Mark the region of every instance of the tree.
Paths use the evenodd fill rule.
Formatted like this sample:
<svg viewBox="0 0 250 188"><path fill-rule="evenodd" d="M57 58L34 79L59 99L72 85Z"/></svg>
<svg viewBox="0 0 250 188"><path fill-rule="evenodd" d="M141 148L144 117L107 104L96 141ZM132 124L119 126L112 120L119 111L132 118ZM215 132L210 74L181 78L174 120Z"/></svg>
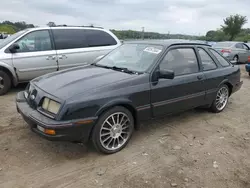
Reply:
<svg viewBox="0 0 250 188"><path fill-rule="evenodd" d="M225 19L224 20L224 24L226 25L222 26L222 29L224 33L229 35L231 37L228 39L232 41L242 30L243 25L247 23L247 19L246 16L242 16L238 14L234 15L232 15L230 16Z"/></svg>
<svg viewBox="0 0 250 188"><path fill-rule="evenodd" d="M206 40L209 41L214 41L217 34L217 32L213 30L211 30L207 32L206 35Z"/></svg>
<svg viewBox="0 0 250 188"><path fill-rule="evenodd" d="M55 27L56 26L55 22L50 22L46 25L50 27Z"/></svg>

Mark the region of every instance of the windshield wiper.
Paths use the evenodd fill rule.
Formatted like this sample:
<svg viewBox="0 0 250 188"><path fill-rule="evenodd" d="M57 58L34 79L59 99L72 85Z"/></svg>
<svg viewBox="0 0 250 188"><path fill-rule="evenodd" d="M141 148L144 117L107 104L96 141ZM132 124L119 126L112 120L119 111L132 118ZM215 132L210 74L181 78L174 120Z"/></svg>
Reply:
<svg viewBox="0 0 250 188"><path fill-rule="evenodd" d="M120 71L131 74L140 74L138 72L127 69L129 68L119 67L114 66L110 68L114 69L112 70L116 70Z"/></svg>
<svg viewBox="0 0 250 188"><path fill-rule="evenodd" d="M112 69L112 67L104 65L101 65L93 63L90 65L93 65L99 67L108 69Z"/></svg>
<svg viewBox="0 0 250 188"><path fill-rule="evenodd" d="M128 68L122 67L112 66L112 67L104 65L101 65L93 63L90 65L92 65L103 68L116 70L119 71L131 74L140 74L140 72L129 70Z"/></svg>

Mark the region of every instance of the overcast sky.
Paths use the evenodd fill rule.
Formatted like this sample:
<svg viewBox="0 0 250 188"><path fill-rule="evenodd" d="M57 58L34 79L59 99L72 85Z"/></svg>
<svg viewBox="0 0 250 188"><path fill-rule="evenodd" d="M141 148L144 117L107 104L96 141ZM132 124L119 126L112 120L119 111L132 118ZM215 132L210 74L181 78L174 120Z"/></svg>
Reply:
<svg viewBox="0 0 250 188"><path fill-rule="evenodd" d="M87 25L92 24L104 27L108 29L130 29L141 30L142 27L145 27L145 31L153 31L163 33L167 33L200 34L204 34L209 30L219 28L222 23L223 25L223 19L231 14L238 13L248 17L249 21L245 26L250 28L250 0L0 0L0 21L8 20L13 21L25 21L28 23L33 23L34 25L43 26L50 21L53 21L57 24L80 25Z"/></svg>

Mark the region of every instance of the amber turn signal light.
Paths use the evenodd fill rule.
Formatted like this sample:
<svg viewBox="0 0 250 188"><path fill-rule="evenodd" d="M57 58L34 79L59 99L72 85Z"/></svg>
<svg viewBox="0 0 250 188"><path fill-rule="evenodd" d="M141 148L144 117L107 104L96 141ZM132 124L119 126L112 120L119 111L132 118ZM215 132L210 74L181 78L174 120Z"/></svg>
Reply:
<svg viewBox="0 0 250 188"><path fill-rule="evenodd" d="M45 128L44 133L50 135L55 135L55 133L56 135L55 130L50 129L46 129Z"/></svg>

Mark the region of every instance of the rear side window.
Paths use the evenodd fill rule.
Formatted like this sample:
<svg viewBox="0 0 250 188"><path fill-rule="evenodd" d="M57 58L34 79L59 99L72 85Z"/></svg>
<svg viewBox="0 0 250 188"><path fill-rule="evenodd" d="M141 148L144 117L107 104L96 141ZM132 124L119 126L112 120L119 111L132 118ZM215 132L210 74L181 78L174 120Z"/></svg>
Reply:
<svg viewBox="0 0 250 188"><path fill-rule="evenodd" d="M88 46L88 45L86 41L85 34L83 29L55 29L51 31L53 31L55 42L56 47L58 50L65 49L83 48Z"/></svg>
<svg viewBox="0 0 250 188"><path fill-rule="evenodd" d="M244 48L243 45L244 44L238 43L234 46L237 48L242 49Z"/></svg>
<svg viewBox="0 0 250 188"><path fill-rule="evenodd" d="M225 59L225 58L221 56L218 52L212 49L209 49L212 53L217 59L222 66L225 67L229 66L231 64L226 60Z"/></svg>
<svg viewBox="0 0 250 188"><path fill-rule="evenodd" d="M93 47L104 46L116 45L117 43L115 39L109 34L106 32L100 30L86 29L85 32L89 47Z"/></svg>
<svg viewBox="0 0 250 188"><path fill-rule="evenodd" d="M176 76L181 75L190 74L198 72L199 70L197 59L194 50L191 48L177 48L179 49L174 49L170 50L164 58L161 64L160 65L160 69L167 69L172 70L174 71Z"/></svg>
<svg viewBox="0 0 250 188"><path fill-rule="evenodd" d="M212 70L217 68L217 66L214 62L213 60L204 49L200 48L198 48L199 53L201 60L204 72L205 71Z"/></svg>

